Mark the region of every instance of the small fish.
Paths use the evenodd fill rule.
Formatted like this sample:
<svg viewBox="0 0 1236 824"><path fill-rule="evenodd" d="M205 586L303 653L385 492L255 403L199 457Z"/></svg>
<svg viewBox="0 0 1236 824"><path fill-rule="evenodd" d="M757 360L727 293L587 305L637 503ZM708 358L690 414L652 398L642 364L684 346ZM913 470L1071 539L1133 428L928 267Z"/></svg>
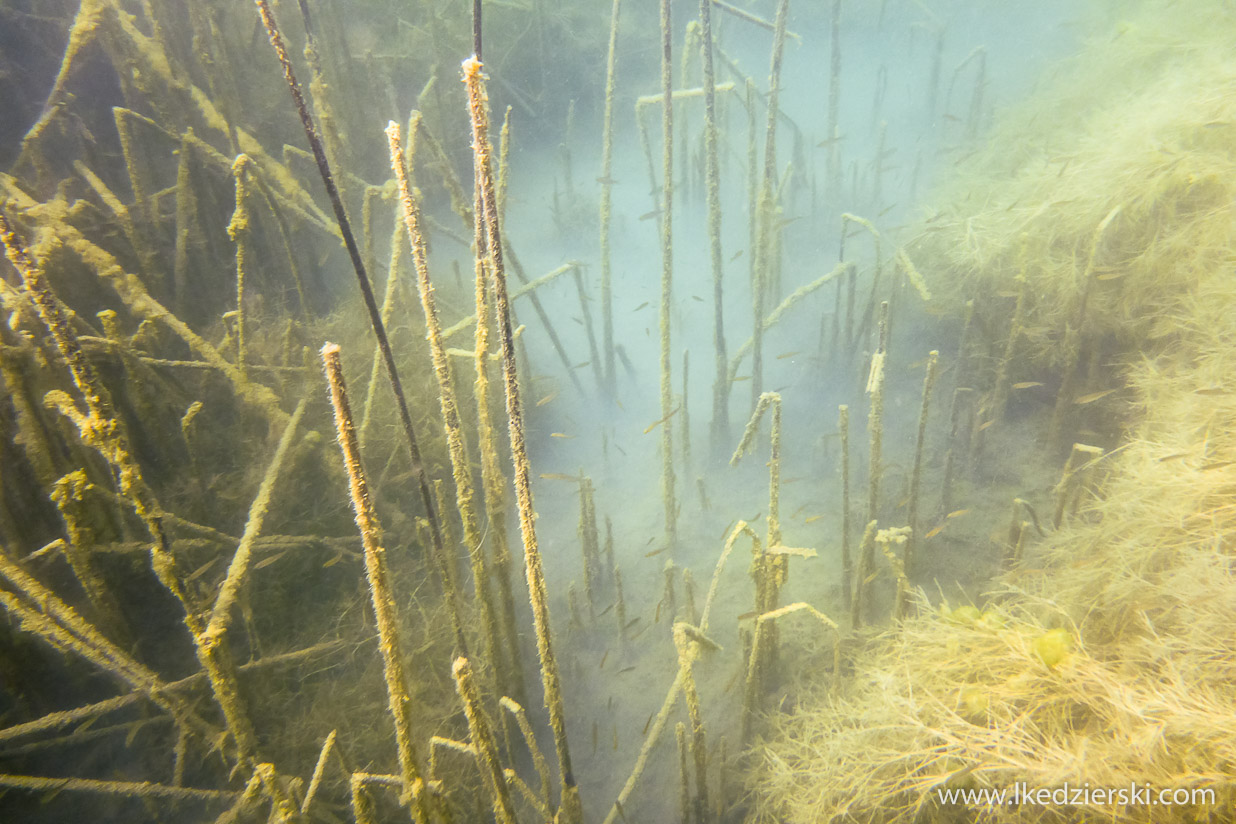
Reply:
<svg viewBox="0 0 1236 824"><path fill-rule="evenodd" d="M744 254L744 250L739 249L730 259L730 262L733 262L737 260Z"/></svg>
<svg viewBox="0 0 1236 824"><path fill-rule="evenodd" d="M577 476L561 473L543 473L538 476L542 479L568 481L575 482L579 482L579 477Z"/></svg>
<svg viewBox="0 0 1236 824"><path fill-rule="evenodd" d="M654 710L654 712L650 714L643 728L641 735L646 735L654 717L656 714Z"/></svg>
<svg viewBox="0 0 1236 824"><path fill-rule="evenodd" d="M596 180L597 183L605 185L615 185L619 182L611 177L597 177Z"/></svg>
<svg viewBox="0 0 1236 824"><path fill-rule="evenodd" d="M1015 298L1019 297L1020 293L1015 290L1000 290L995 293L997 297L1008 298Z"/></svg>
<svg viewBox="0 0 1236 824"><path fill-rule="evenodd" d="M804 523L809 524L821 519L826 516L822 514L818 514L816 515L812 515L805 519Z"/></svg>
<svg viewBox="0 0 1236 824"><path fill-rule="evenodd" d="M635 670L637 668L633 665L621 669L615 674L621 675Z"/></svg>
<svg viewBox="0 0 1236 824"><path fill-rule="evenodd" d="M558 391L554 391L538 400L535 405L539 407L543 406L553 401L557 397L559 393Z"/></svg>
<svg viewBox="0 0 1236 824"><path fill-rule="evenodd" d="M951 519L963 516L967 514L972 510L969 509L961 509L949 513L946 515L946 519Z"/></svg>
<svg viewBox="0 0 1236 824"><path fill-rule="evenodd" d="M284 550L284 551L263 560L253 566L254 571L259 570L269 566L281 559L289 550Z"/></svg>
<svg viewBox="0 0 1236 824"><path fill-rule="evenodd" d="M598 723L594 720L592 727L592 749L594 756L598 747Z"/></svg>
<svg viewBox="0 0 1236 824"><path fill-rule="evenodd" d="M996 421L994 419L985 422L978 427L977 431L982 432L993 425Z"/></svg>
<svg viewBox="0 0 1236 824"><path fill-rule="evenodd" d="M1228 390L1218 387L1209 387L1195 390L1194 394L1206 396L1214 396L1226 394Z"/></svg>
<svg viewBox="0 0 1236 824"><path fill-rule="evenodd" d="M578 324L582 326L583 325L583 321L580 317L576 316L572 316L571 319L572 320Z"/></svg>
<svg viewBox="0 0 1236 824"><path fill-rule="evenodd" d="M1124 271L1118 271L1114 272L1109 272L1097 275L1096 279L1100 281L1107 281L1116 279L1122 277L1127 273Z"/></svg>
<svg viewBox="0 0 1236 824"><path fill-rule="evenodd" d="M934 537L938 535L944 529L944 524L940 524L925 534L924 539L929 539Z"/></svg>
<svg viewBox="0 0 1236 824"><path fill-rule="evenodd" d="M341 551L334 556L323 564L323 568L328 568L333 566L340 562L343 559L344 553Z"/></svg>
<svg viewBox="0 0 1236 824"><path fill-rule="evenodd" d="M652 551L644 554L644 558L649 558L654 557L666 551L666 547L663 547Z"/></svg>
<svg viewBox="0 0 1236 824"><path fill-rule="evenodd" d="M882 217L895 208L898 204L895 203L890 205L880 212L876 217Z"/></svg>
<svg viewBox="0 0 1236 824"><path fill-rule="evenodd" d="M1087 394L1076 399L1074 403L1078 405L1084 405L1094 402L1111 394L1118 390L1114 388L1097 392Z"/></svg>
<svg viewBox="0 0 1236 824"><path fill-rule="evenodd" d="M200 577L216 563L220 560L217 556L200 567L185 579L185 583L190 583Z"/></svg>
<svg viewBox="0 0 1236 824"><path fill-rule="evenodd" d="M596 616L599 618L603 617L607 614L613 609L614 605L615 604L611 604L602 611Z"/></svg>
<svg viewBox="0 0 1236 824"><path fill-rule="evenodd" d="M655 536L651 536L648 540L645 545L646 546L650 545L655 539Z"/></svg>
<svg viewBox="0 0 1236 824"><path fill-rule="evenodd" d="M664 600L657 603L654 615L654 624L659 624L662 607Z"/></svg>
<svg viewBox="0 0 1236 824"><path fill-rule="evenodd" d="M1199 467L1199 471L1207 471L1227 467L1236 464L1236 461L1232 461L1223 461L1207 464Z"/></svg>
<svg viewBox="0 0 1236 824"><path fill-rule="evenodd" d="M960 118L954 115L945 113L943 116L944 119L949 120L956 122L960 122Z"/></svg>
<svg viewBox="0 0 1236 824"><path fill-rule="evenodd" d="M614 445L617 450L625 457L628 454L622 449L623 448L616 443ZM621 409L621 404L619 404L619 405Z"/></svg>
<svg viewBox="0 0 1236 824"><path fill-rule="evenodd" d="M701 297L697 295L692 295L691 298L699 302L705 302L704 298Z"/></svg>
<svg viewBox="0 0 1236 824"><path fill-rule="evenodd" d="M636 617L627 623L625 627L623 628L624 632L632 628L641 621L641 617Z"/></svg>
<svg viewBox="0 0 1236 824"><path fill-rule="evenodd" d="M614 752L618 750L618 733L616 724L613 727L612 744Z"/></svg>
<svg viewBox="0 0 1236 824"><path fill-rule="evenodd" d="M574 439L575 436L554 432L556 433L551 433L551 437L555 438L564 439Z"/></svg>
<svg viewBox="0 0 1236 824"><path fill-rule="evenodd" d="M661 209L656 209L646 213L642 215L637 219L640 221L645 221L661 216Z"/></svg>
<svg viewBox="0 0 1236 824"><path fill-rule="evenodd" d="M819 556L815 549L791 547L778 544L770 547L766 550L767 554L774 555L793 556L805 558L813 558Z"/></svg>
<svg viewBox="0 0 1236 824"><path fill-rule="evenodd" d="M580 369L586 367L590 365L591 361L584 361L573 366L572 369Z"/></svg>
<svg viewBox="0 0 1236 824"><path fill-rule="evenodd" d="M1189 453L1185 452L1180 452L1159 458L1158 461L1159 463L1166 462L1182 458L1187 457Z"/></svg>
<svg viewBox="0 0 1236 824"><path fill-rule="evenodd" d="M651 302L646 301L637 307L632 311L637 312L649 306Z"/></svg>
<svg viewBox="0 0 1236 824"><path fill-rule="evenodd" d="M1011 388L1017 390L1043 386L1043 382L1031 381L1014 383Z"/></svg>
<svg viewBox="0 0 1236 824"><path fill-rule="evenodd" d="M648 434L658 426L667 421L675 415L679 408L677 407L665 416L646 427L643 431L643 434Z"/></svg>
<svg viewBox="0 0 1236 824"><path fill-rule="evenodd" d="M600 661L598 669L603 671L604 666L607 661L608 657L610 651L607 649L604 653Z"/></svg>
<svg viewBox="0 0 1236 824"><path fill-rule="evenodd" d="M731 382L739 382L746 381L751 379L751 375L745 375L741 376L737 376L733 378Z"/></svg>
<svg viewBox="0 0 1236 824"><path fill-rule="evenodd" d="M750 611L740 614L737 618L738 621L749 620L755 618L759 613L755 611Z"/></svg>
<svg viewBox="0 0 1236 824"><path fill-rule="evenodd" d="M787 352L776 356L776 359L785 359L793 357L799 354L801 354L801 350L796 350L794 351Z"/></svg>

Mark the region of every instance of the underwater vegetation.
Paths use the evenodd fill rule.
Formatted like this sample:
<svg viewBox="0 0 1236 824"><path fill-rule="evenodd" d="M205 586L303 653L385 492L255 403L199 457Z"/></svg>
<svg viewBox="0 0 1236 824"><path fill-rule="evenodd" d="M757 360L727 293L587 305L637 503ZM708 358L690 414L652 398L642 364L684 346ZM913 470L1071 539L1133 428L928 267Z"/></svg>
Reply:
<svg viewBox="0 0 1236 824"><path fill-rule="evenodd" d="M666 0L596 4L554 0L254 0L0 0L0 740L0 821L445 822L1189 821L1229 819L1236 759L1236 588L1229 559L1236 522L1236 404L1226 382L1233 359L1236 79L1229 55L1236 13L1221 0L1046 5L954 0ZM1183 805L949 805L935 790L1001 788L1140 785L1212 793Z"/></svg>

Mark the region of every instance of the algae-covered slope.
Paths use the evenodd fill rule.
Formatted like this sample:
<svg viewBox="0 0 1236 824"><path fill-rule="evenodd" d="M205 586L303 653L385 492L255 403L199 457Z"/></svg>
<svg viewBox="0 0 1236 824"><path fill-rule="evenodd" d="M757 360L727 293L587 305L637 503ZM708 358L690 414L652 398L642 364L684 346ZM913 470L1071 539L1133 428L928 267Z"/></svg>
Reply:
<svg viewBox="0 0 1236 824"><path fill-rule="evenodd" d="M1230 808L1236 692L1231 678L1236 655L1230 622L1236 594L1229 547L1236 536L1231 499L1236 486L1235 400L1228 384L1236 349L1231 311L1236 299L1232 268L1233 197L1236 193L1236 77L1227 54L1236 19L1223 3L1130 8L1110 33L1062 68L1034 99L996 124L985 150L958 167L957 178L938 194L938 210L924 222L915 258L944 295L974 301L979 370L975 384L987 392L983 415L997 423L1009 396L1029 432L1050 416L1056 443L1115 436L1118 448L1074 460L1054 492L1057 511L1035 523L1015 506L1010 541L1014 563L982 607L932 609L874 638L854 655L854 676L837 691L810 685L796 712L783 718L755 758L750 788L758 799L755 820L1029 820L1189 821ZM937 789L1012 789L1017 781L1035 787L1145 788L1154 796L1090 797L1076 805L945 804ZM1018 392L1059 391L1055 407L1018 402ZM1078 471L1090 472L1076 501ZM1179 790L1162 805L1157 792Z"/></svg>

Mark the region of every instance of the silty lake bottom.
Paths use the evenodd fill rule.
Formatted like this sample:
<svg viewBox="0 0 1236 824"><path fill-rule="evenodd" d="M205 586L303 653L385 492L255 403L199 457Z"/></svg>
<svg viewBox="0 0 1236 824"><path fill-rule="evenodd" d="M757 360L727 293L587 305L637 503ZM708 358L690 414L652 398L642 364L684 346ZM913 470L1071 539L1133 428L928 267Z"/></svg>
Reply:
<svg viewBox="0 0 1236 824"><path fill-rule="evenodd" d="M0 592L0 818L5 821L292 822L1181 822L1230 820L1236 756L1236 588L1231 565L1236 493L1236 255L1236 10L1229 2L994 2L990 0L261 1L0 0Z"/></svg>

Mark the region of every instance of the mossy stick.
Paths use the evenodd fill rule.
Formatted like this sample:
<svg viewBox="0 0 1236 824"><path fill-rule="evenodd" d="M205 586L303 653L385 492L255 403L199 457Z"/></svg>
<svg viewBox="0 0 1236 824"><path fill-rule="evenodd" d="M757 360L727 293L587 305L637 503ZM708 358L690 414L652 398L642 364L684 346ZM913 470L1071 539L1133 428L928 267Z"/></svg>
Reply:
<svg viewBox="0 0 1236 824"><path fill-rule="evenodd" d="M235 210L227 228L228 235L236 246L236 326L237 348L236 361L238 370L242 376L247 378L246 353L245 290L247 261L249 254L249 237L251 231L247 200L246 174L251 162L247 155L239 154L232 168L235 184Z"/></svg>
<svg viewBox="0 0 1236 824"><path fill-rule="evenodd" d="M685 617L688 623L695 625L698 620L694 579L690 569L684 567L682 576L684 595Z"/></svg>
<svg viewBox="0 0 1236 824"><path fill-rule="evenodd" d="M711 4L737 18L769 31L775 31L775 23L744 10L721 0L711 0ZM787 32L787 36L801 42L801 36L794 32ZM701 8L701 17L703 17L704 10Z"/></svg>
<svg viewBox="0 0 1236 824"><path fill-rule="evenodd" d="M337 739L337 730L332 730L325 740L321 749L300 809L301 816L307 817L311 809L324 775L327 762Z"/></svg>
<svg viewBox="0 0 1236 824"><path fill-rule="evenodd" d="M888 302L882 302L880 307L879 328L879 346L872 358L866 391L871 397L868 424L870 437L867 520L874 521L878 519L879 497L882 468L883 400L885 372L885 349L888 315Z"/></svg>
<svg viewBox="0 0 1236 824"><path fill-rule="evenodd" d="M439 395L440 407L456 493L456 502L460 516L474 583L476 598L480 605L482 627L490 666L501 684L506 680L496 615L489 587L489 572L485 560L471 468L455 393L451 365L447 356L428 266L428 252L421 226L420 208L411 191L404 159L400 126L391 120L386 129L390 161L397 184L402 211L402 217L409 241Z"/></svg>
<svg viewBox="0 0 1236 824"><path fill-rule="evenodd" d="M690 788L690 777L688 755L688 746L686 736L686 727L681 721L675 725L675 736L677 744L679 760L679 811L681 824L690 824L692 813L692 796Z"/></svg>
<svg viewBox="0 0 1236 824"><path fill-rule="evenodd" d="M590 363L599 389L604 390L605 386L605 380L599 351L596 342L591 311L588 305L589 299L585 291L580 267L575 267L573 274L580 305L582 318L589 347Z"/></svg>
<svg viewBox="0 0 1236 824"><path fill-rule="evenodd" d="M251 506L242 537L230 563L204 630L196 635L195 642L199 658L209 677L224 714L227 726L235 739L241 759L245 761L256 757L257 741L255 730L240 697L234 663L226 640L233 611L251 568L254 545L262 530L279 477L307 404L302 400L285 429Z"/></svg>
<svg viewBox="0 0 1236 824"><path fill-rule="evenodd" d="M843 262L838 264L826 274L798 288L782 300L775 309L763 319L762 329L766 331L781 321L787 312L821 287L845 274L847 270L853 271L854 263ZM737 377L737 372L743 358L754 349L754 336L743 343L735 352L729 363L728 372L728 380L732 383Z"/></svg>
<svg viewBox="0 0 1236 824"><path fill-rule="evenodd" d="M552 806L551 783L549 768L542 752L536 741L535 735L524 708L517 702L509 697L503 697L500 701L500 706L508 711L515 719L531 757L540 782L540 798L547 808Z"/></svg>
<svg viewBox="0 0 1236 824"><path fill-rule="evenodd" d="M601 173L599 180L601 187L599 213L600 230L602 345L604 356L604 371L606 392L612 397L616 396L616 385L612 285L612 266L610 242L610 230L612 203L613 110L614 106L618 32L622 0L613 0L611 12L606 71L605 100L603 114L602 158Z"/></svg>
<svg viewBox="0 0 1236 824"><path fill-rule="evenodd" d="M839 405L839 423L838 424L841 442L842 476L841 546L842 574L842 588L845 605L849 607L852 593L851 585L853 573L850 536L850 454L849 431L849 405Z"/></svg>
<svg viewBox="0 0 1236 824"><path fill-rule="evenodd" d="M685 471L689 476L691 465L690 420L688 403L689 387L689 349L683 349L682 376L682 397L680 410L682 463Z"/></svg>
<svg viewBox="0 0 1236 824"><path fill-rule="evenodd" d="M904 552L904 574L909 577L915 576L917 562L916 553L919 535L919 525L918 520L923 454L931 393L936 380L939 355L938 350L933 350L928 354L915 448L908 504L908 522L910 529Z"/></svg>
<svg viewBox="0 0 1236 824"><path fill-rule="evenodd" d="M855 583L854 594L851 604L851 629L858 630L863 624L865 617L867 586L872 575L873 559L877 522L873 520L867 523L860 545L858 564Z"/></svg>
<svg viewBox="0 0 1236 824"><path fill-rule="evenodd" d="M1121 211L1123 205L1116 205L1097 226L1093 234L1085 268L1078 282L1080 287L1073 318L1068 322L1062 347L1066 361L1048 431L1048 442L1054 449L1063 443L1065 421L1073 403L1084 340L1089 337L1086 331L1086 321L1089 297L1095 277L1096 263L1105 232Z"/></svg>
<svg viewBox="0 0 1236 824"><path fill-rule="evenodd" d="M753 305L752 388L751 408L754 410L763 391L763 354L762 349L764 306L774 268L774 250L779 247L773 236L780 231L777 213L775 188L777 181L776 154L776 129L781 79L781 69L788 13L788 0L780 0L777 7L774 38L770 63L764 162L762 179L756 206L757 228L754 253L755 264L752 301Z"/></svg>
<svg viewBox="0 0 1236 824"><path fill-rule="evenodd" d="M188 308L190 249L195 234L200 236L201 230L198 212L197 192L192 183L192 161L194 153L191 141L194 132L190 128L181 140L178 155L175 194L175 228L173 259L170 288L172 303L177 315L184 316Z"/></svg>
<svg viewBox="0 0 1236 824"><path fill-rule="evenodd" d="M584 586L590 620L590 624L595 624L598 581L600 568L599 557L599 550L596 545L597 537L592 502L593 493L591 479L582 476L579 488L580 510L578 526L578 533L581 543Z"/></svg>
<svg viewBox="0 0 1236 824"><path fill-rule="evenodd" d="M673 202L673 114L672 91L672 29L670 0L661 0L660 7L661 40L662 130L663 149L662 162L660 305L659 314L660 360L660 398L662 419L668 418L674 408L671 378L671 318L673 267L672 224ZM673 426L667 425L661 428L662 484L666 539L671 556L675 551L677 544L677 506L675 498L675 475L673 455Z"/></svg>
<svg viewBox="0 0 1236 824"><path fill-rule="evenodd" d="M512 561L506 529L506 479L502 471L498 443L490 402L489 360L490 354L490 301L486 284L489 277L483 187L478 183L474 169L473 241L476 252L474 263L474 291L475 321L473 356L475 379L473 389L477 412L477 428L481 462L482 487L486 512L493 537L493 574L498 586L501 611L501 627L504 634L508 668L504 680L506 691L519 702L527 703L527 696L512 581ZM503 152L509 148L509 110L503 129ZM497 191L499 223L503 213L503 194L501 184ZM545 278L539 278L523 288L531 289ZM503 162L504 170L510 164Z"/></svg>
<svg viewBox="0 0 1236 824"><path fill-rule="evenodd" d="M665 606L665 613L669 616L669 623L673 624L677 610L677 603L675 583L677 568L672 560L667 559L662 569L664 580L663 595L660 604ZM659 604L657 614L661 614Z"/></svg>
<svg viewBox="0 0 1236 824"><path fill-rule="evenodd" d="M712 416L710 431L712 453L720 456L729 440L729 382L727 378L728 361L724 328L720 182L713 37L711 21L711 0L700 0L699 16L701 29L702 84L705 102L704 152L710 265L713 281L713 332L715 356L715 369Z"/></svg>
<svg viewBox="0 0 1236 824"><path fill-rule="evenodd" d="M1061 478L1053 490L1054 502L1052 525L1056 529L1061 528L1066 510L1079 493L1085 473L1094 462L1103 457L1104 452L1102 448L1075 442L1062 472Z"/></svg>
<svg viewBox="0 0 1236 824"><path fill-rule="evenodd" d="M48 777L0 774L0 787L23 789L48 793L77 792L99 795L147 799L166 799L184 802L225 801L235 798L240 794L234 791L210 790L179 787L145 781L141 782L111 781L66 777Z"/></svg>
<svg viewBox="0 0 1236 824"><path fill-rule="evenodd" d="M956 387L954 391L951 406L948 441L944 461L944 467L941 482L941 491L940 516L952 511L952 487L956 472L958 438L962 425L962 416L966 398L973 398L975 390L968 387Z"/></svg>
<svg viewBox="0 0 1236 824"><path fill-rule="evenodd" d="M842 57L840 47L840 32L841 0L833 0L831 8L830 25L830 62L829 91L827 107L826 136L827 148L826 179L830 202L835 205L841 202L841 170L842 166L840 150L839 112L841 83Z"/></svg>
<svg viewBox="0 0 1236 824"><path fill-rule="evenodd" d="M709 809L707 783L707 757L706 738L698 692L693 673L693 664L700 654L700 648L705 645L701 639L703 633L687 624L675 623L673 629L673 637L678 656L680 670L683 674L683 691L691 724L692 740L692 752L695 768L696 791L694 801L695 822L705 824L709 819Z"/></svg>
<svg viewBox="0 0 1236 824"><path fill-rule="evenodd" d="M988 420L998 422L1002 420L1006 411L1009 393L1013 358L1016 353L1016 345L1023 332L1022 328L1028 301L1027 261L1029 238L1028 233L1023 233L1019 244L1017 281L1018 285L1017 297L1000 361L998 365L988 413Z"/></svg>
<svg viewBox="0 0 1236 824"><path fill-rule="evenodd" d="M349 481L349 488L354 515L362 540L369 591L377 625L390 713L395 726L397 751L404 793L416 797L412 813L419 824L428 824L430 812L423 793L417 791L423 784L412 734L410 698L400 645L395 599L389 583L385 549L380 542L381 528L374 510L359 452L359 447L343 374L339 346L328 342L321 351L334 413L337 436Z"/></svg>
<svg viewBox="0 0 1236 824"><path fill-rule="evenodd" d="M547 588L536 532L531 486L531 470L526 448L521 393L516 370L514 337L491 161L492 152L488 135L487 98L480 61L470 59L464 62L464 80L467 88L472 131L476 180L483 194L489 259L502 356L504 384L521 532L524 546L526 575L531 600L546 703L558 758L562 793L558 815L562 824L574 824L582 819L582 808L571 764L558 665L553 652Z"/></svg>
<svg viewBox="0 0 1236 824"><path fill-rule="evenodd" d="M896 590L892 615L893 621L901 621L907 616L909 609L909 602L911 586L908 579L903 558L898 557L894 548L895 545L903 545L907 542L909 527L878 530L876 537L876 541L889 563L896 582Z"/></svg>
<svg viewBox="0 0 1236 824"><path fill-rule="evenodd" d="M621 570L618 566L613 568L616 604L615 609L618 625L619 641L626 641L626 628L627 624L626 617L627 614L623 591Z"/></svg>
<svg viewBox="0 0 1236 824"><path fill-rule="evenodd" d="M499 759L497 745L490 723L481 704L480 692L476 685L471 666L467 658L461 657L455 660L452 671L464 709L472 742L477 752L485 785L490 794L495 817L500 824L516 824L514 804Z"/></svg>
<svg viewBox="0 0 1236 824"><path fill-rule="evenodd" d="M754 724L754 718L759 708L760 684L758 658L760 651L760 636L767 634L761 631L765 625L772 626L776 620L786 615L801 611L806 611L835 633L834 653L834 684L840 679L840 657L841 639L839 626L828 616L805 602L797 602L765 612L757 616L753 642L747 668L741 719L740 741L749 743Z"/></svg>

